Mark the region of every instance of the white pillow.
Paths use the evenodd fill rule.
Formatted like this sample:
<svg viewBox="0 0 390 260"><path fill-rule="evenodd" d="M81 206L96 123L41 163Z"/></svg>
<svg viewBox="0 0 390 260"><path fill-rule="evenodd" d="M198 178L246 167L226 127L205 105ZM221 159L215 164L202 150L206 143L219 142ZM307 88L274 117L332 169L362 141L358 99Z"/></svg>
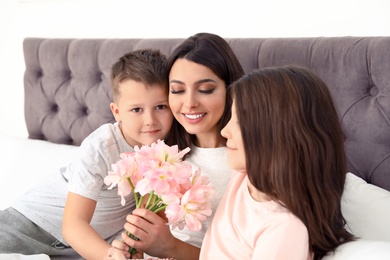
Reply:
<svg viewBox="0 0 390 260"><path fill-rule="evenodd" d="M355 235L367 240L379 240L390 241L390 192L386 190L366 182L361 178L351 173L347 173L347 177L344 191L341 203L342 212L347 223L347 229Z"/></svg>
<svg viewBox="0 0 390 260"><path fill-rule="evenodd" d="M338 247L335 252L329 255L322 258L322 260L390 260L390 242L386 241L375 241L365 240L359 239L359 240L343 244Z"/></svg>
<svg viewBox="0 0 390 260"><path fill-rule="evenodd" d="M57 144L46 141L14 137L4 134L0 134L1 176L2 189L0 189L0 210L4 209L9 206L16 199L22 195L39 182L44 181L49 175L54 174L58 171L60 167L66 167L78 154L78 146Z"/></svg>

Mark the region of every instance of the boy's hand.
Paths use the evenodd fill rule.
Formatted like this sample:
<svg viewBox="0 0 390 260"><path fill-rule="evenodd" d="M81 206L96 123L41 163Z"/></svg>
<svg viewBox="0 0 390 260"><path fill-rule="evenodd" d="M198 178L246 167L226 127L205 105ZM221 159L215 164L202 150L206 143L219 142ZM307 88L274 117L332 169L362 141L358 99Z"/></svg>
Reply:
<svg viewBox="0 0 390 260"><path fill-rule="evenodd" d="M105 256L104 260L123 260L128 259L130 258L129 247L125 244L122 242L118 240L114 240L112 243L112 245L109 249L106 256ZM142 258L142 254L141 257L139 258Z"/></svg>

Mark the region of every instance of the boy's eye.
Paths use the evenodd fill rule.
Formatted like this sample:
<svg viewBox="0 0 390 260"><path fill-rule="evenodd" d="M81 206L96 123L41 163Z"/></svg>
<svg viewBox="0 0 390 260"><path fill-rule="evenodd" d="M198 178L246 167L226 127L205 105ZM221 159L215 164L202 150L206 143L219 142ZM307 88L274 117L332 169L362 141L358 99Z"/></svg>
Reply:
<svg viewBox="0 0 390 260"><path fill-rule="evenodd" d="M156 110L162 110L167 108L167 106L165 105L158 105L157 107L156 105Z"/></svg>
<svg viewBox="0 0 390 260"><path fill-rule="evenodd" d="M138 113L142 111L142 109L140 108L134 108L130 110L133 112Z"/></svg>

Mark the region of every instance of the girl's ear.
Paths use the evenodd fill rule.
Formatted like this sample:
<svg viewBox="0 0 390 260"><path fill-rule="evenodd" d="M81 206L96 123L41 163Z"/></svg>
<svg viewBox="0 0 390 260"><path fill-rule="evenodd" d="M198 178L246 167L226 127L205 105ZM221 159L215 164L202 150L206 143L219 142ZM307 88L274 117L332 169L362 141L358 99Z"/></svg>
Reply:
<svg viewBox="0 0 390 260"><path fill-rule="evenodd" d="M110 108L114 117L117 122L121 122L121 119L118 106L113 102L110 103Z"/></svg>

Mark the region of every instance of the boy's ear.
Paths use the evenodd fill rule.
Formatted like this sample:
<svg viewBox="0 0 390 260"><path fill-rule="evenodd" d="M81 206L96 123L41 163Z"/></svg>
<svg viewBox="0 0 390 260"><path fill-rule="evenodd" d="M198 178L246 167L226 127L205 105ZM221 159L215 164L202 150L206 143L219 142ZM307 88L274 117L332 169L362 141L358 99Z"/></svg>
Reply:
<svg viewBox="0 0 390 260"><path fill-rule="evenodd" d="M113 102L110 103L110 108L114 117L117 122L120 122L121 120L118 106Z"/></svg>

